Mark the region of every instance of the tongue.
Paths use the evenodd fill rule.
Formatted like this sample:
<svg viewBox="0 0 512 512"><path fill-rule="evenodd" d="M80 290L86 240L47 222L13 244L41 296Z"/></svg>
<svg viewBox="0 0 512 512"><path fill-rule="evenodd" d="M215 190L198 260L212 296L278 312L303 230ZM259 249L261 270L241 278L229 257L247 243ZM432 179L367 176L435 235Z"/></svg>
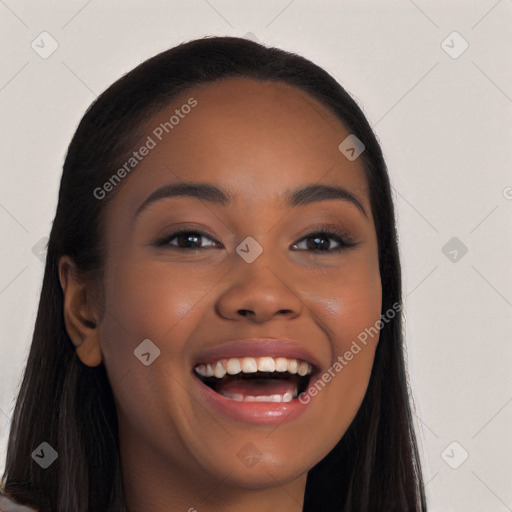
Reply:
<svg viewBox="0 0 512 512"><path fill-rule="evenodd" d="M275 379L243 380L231 379L219 383L216 391L224 396L241 395L244 397L249 396L260 396L283 395L288 392L292 394L294 398L297 393L297 383Z"/></svg>

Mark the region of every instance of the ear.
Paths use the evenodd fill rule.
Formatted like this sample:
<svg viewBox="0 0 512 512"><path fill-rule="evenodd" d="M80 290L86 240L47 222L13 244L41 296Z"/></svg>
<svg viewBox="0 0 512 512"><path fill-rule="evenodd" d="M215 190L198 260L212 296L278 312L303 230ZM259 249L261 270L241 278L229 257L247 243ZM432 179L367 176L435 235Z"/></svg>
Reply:
<svg viewBox="0 0 512 512"><path fill-rule="evenodd" d="M100 319L98 302L94 299L91 286L81 281L74 260L68 256L62 256L59 261L58 267L60 284L64 295L64 318L67 333L75 346L78 357L87 366L94 367L101 364L102 359L97 326Z"/></svg>

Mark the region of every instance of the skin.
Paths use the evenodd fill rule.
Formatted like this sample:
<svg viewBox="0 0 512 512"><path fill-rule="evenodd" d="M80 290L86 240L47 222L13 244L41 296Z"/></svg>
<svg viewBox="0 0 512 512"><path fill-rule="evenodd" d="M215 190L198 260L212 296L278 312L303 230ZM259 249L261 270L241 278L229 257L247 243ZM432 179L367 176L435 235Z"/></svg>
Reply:
<svg viewBox="0 0 512 512"><path fill-rule="evenodd" d="M192 368L195 355L201 350L231 340L253 337L287 337L314 353L325 372L362 332L381 318L381 286L376 235L362 163L346 159L337 147L350 133L323 105L296 88L282 83L266 83L237 78L194 88L150 120L141 142L192 96L199 104L177 124L122 183L108 212L105 234L108 252L102 283L86 283L74 275L72 260L64 256L59 264L61 284L65 295L65 324L82 362L90 366L105 364L118 410L122 466L129 512L149 511L301 511L308 470L324 457L341 438L355 416L367 388L378 338L374 338L321 390L301 416L276 428L243 424L219 414L213 417L198 400ZM153 203L134 220L136 209L157 187L182 181L207 182L225 188L236 196L235 202L227 207L191 197L169 198ZM292 208L284 204L283 192L290 187L318 183L341 186L352 192L366 209L367 218L349 201L328 200ZM315 252L306 245L312 228L321 223L336 223L359 244L339 252ZM215 235L189 246L204 247L195 252L151 245L160 237L182 227L185 222ZM263 247L263 253L249 265L234 250L249 235ZM146 338L158 346L162 355L146 367L132 353ZM236 455L249 442L261 452L258 463L249 468ZM221 248L210 247L217 240Z"/></svg>

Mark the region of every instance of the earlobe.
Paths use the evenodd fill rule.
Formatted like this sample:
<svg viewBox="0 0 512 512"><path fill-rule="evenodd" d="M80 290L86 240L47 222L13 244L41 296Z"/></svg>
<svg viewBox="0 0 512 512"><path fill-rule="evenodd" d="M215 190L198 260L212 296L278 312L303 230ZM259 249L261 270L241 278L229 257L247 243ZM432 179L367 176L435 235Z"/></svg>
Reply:
<svg viewBox="0 0 512 512"><path fill-rule="evenodd" d="M93 367L101 364L102 358L97 326L99 316L97 310L97 304L94 300L91 289L80 279L74 261L68 256L62 256L59 261L59 278L64 297L64 319L67 332L76 349L77 356L85 365Z"/></svg>

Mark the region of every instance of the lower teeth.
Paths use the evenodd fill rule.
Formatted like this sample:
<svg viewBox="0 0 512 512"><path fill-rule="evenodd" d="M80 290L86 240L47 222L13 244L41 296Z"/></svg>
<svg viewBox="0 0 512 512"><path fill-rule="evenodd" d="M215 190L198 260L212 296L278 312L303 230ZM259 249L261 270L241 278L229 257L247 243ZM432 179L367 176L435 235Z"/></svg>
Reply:
<svg viewBox="0 0 512 512"><path fill-rule="evenodd" d="M276 394L276 395L265 396L261 395L257 396L244 396L240 394L219 393L226 397L236 401L240 401L255 402L253 401L262 402L291 402L295 397L290 393L288 392L283 395Z"/></svg>

